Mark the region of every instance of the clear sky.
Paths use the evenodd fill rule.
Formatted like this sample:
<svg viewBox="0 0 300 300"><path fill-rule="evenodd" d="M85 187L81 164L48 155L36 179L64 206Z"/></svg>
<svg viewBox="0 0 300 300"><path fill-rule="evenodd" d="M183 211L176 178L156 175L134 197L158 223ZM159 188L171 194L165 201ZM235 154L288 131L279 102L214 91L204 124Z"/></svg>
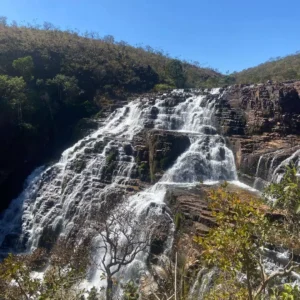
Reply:
<svg viewBox="0 0 300 300"><path fill-rule="evenodd" d="M9 21L25 22L36 22L41 24L46 20L63 29L68 28L76 28L82 31L97 31L101 36L109 34L113 35L116 40L123 40L133 45L147 45L167 51L171 56L189 60L198 61L205 66L216 68L223 72L230 71L238 71L261 63L272 57L283 56L300 50L300 0L196 0L53 0L0 0L0 15L7 16Z"/></svg>

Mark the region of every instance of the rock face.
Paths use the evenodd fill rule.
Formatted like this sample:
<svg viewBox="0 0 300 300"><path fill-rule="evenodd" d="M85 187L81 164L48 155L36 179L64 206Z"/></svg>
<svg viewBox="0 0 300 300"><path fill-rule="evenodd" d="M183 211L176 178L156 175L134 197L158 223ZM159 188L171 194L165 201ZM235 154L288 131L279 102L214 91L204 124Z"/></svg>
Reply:
<svg viewBox="0 0 300 300"><path fill-rule="evenodd" d="M220 187L220 184L208 185L201 184L188 188L181 186L169 186L166 195L166 203L170 208L174 217L176 229L177 231L186 232L190 235L195 236L203 236L207 234L210 228L216 226L216 222L212 212L208 206L208 200L207 200L209 192ZM231 192L238 193L242 201L248 201L249 197L256 198L258 194L257 192L247 190L232 184L228 184L227 190Z"/></svg>
<svg viewBox="0 0 300 300"><path fill-rule="evenodd" d="M217 116L220 124L221 133L225 135L242 134L248 135L268 133L289 134L300 134L300 100L299 96L300 86L300 82L294 83L262 84L258 85L244 86L243 85L230 87L223 95L222 99L219 103Z"/></svg>
<svg viewBox="0 0 300 300"><path fill-rule="evenodd" d="M266 182L274 180L281 164L290 158L300 147L300 99L299 95L300 89L300 82L288 82L286 83L273 83L254 85L246 85L232 86L225 91L217 106L216 117L219 127L220 132L227 137L228 144L234 152L240 180L257 188L262 189ZM293 159L298 159L298 153Z"/></svg>
<svg viewBox="0 0 300 300"><path fill-rule="evenodd" d="M210 227L212 227L216 225L212 212L208 208L206 197L207 197L207 189L203 186L196 186L195 188L189 189L177 187L169 187L168 192L166 198L167 203L172 209L175 220L176 229L184 228L192 231L194 235L198 235L202 236L208 233Z"/></svg>
<svg viewBox="0 0 300 300"><path fill-rule="evenodd" d="M190 145L190 140L188 136L180 133L153 129L154 130L144 131L134 137L134 144L137 166L137 175L142 181L151 182L155 182L161 178L163 174L175 161Z"/></svg>

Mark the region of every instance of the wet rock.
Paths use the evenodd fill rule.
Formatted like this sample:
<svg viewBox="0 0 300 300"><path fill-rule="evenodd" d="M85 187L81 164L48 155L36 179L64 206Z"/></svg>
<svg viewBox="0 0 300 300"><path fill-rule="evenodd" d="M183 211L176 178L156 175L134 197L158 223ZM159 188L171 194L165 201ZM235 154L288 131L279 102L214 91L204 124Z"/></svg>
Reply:
<svg viewBox="0 0 300 300"><path fill-rule="evenodd" d="M126 144L124 144L123 147L125 154L130 156L131 155L133 154L133 149L130 143Z"/></svg>
<svg viewBox="0 0 300 300"><path fill-rule="evenodd" d="M159 112L159 109L157 107L153 106L150 111L150 114L152 119L156 119L157 116Z"/></svg>
<svg viewBox="0 0 300 300"><path fill-rule="evenodd" d="M169 168L175 161L190 145L190 140L188 136L177 132L168 132L156 130L150 131L147 136L147 139L149 147L149 162L151 177L151 181L156 181L160 177L159 173Z"/></svg>
<svg viewBox="0 0 300 300"><path fill-rule="evenodd" d="M205 126L201 129L204 134L213 135L217 134L217 133L216 129L211 126Z"/></svg>

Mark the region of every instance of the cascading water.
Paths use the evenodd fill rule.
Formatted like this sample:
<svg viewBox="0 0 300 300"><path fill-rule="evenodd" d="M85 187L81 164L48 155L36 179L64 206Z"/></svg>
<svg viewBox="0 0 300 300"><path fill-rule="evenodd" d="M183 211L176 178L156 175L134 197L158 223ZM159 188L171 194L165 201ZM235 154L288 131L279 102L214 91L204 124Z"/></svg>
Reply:
<svg viewBox="0 0 300 300"><path fill-rule="evenodd" d="M292 155L287 158L280 163L274 170L272 174L271 181L274 182L280 182L285 172L286 167L291 164L293 164L297 169L297 176L300 176L300 149L297 149L296 151L292 153Z"/></svg>
<svg viewBox="0 0 300 300"><path fill-rule="evenodd" d="M300 174L300 153L299 146L295 146L295 147L279 149L275 151L271 151L264 153L259 157L256 169L255 178L254 182L253 187L258 190L263 191L266 186L271 182L280 182L286 170L286 166L292 164L297 168L298 177Z"/></svg>
<svg viewBox="0 0 300 300"><path fill-rule="evenodd" d="M282 149L280 149L273 152L269 152L262 154L259 158L256 169L254 185L253 184L254 189L260 190L261 192L265 188L268 183L272 181L273 173L276 169L276 167L281 163L277 161L279 157L285 151Z"/></svg>
<svg viewBox="0 0 300 300"><path fill-rule="evenodd" d="M153 121L153 127L157 129L179 132L189 137L191 144L187 151L180 155L172 166L155 185L141 192L130 195L126 189L133 178L133 174L136 167L134 149L132 142L134 136L149 126L149 119L154 104L147 99L137 99L111 114L100 128L94 133L81 140L63 153L60 161L45 170L37 169L28 179L28 185L20 196L13 201L0 220L0 244L3 255L9 251L29 251L41 246L47 246L47 237L57 238L63 236L67 238L74 237L78 239L86 234L93 216L98 211L105 210L109 211L122 204L126 198L126 205L135 210L137 218L147 215L158 215L166 213L164 199L168 184L188 184L225 180L237 180L236 170L233 153L226 146L224 138L218 135L213 123L214 113L214 106L220 95L219 90L215 89L211 91L192 91L174 90L172 94L159 96L155 100L155 109L158 113ZM136 257L135 261L123 270L123 276L131 276L132 270L145 269L145 255L141 254ZM100 285L100 275L97 270L89 279L91 285ZM172 244L172 233L165 247L166 253Z"/></svg>

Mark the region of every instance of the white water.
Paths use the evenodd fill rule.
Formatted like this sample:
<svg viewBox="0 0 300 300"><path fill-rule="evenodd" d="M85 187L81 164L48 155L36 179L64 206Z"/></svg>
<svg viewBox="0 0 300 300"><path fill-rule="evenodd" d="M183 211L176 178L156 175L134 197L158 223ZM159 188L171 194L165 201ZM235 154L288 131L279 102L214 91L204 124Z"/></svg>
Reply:
<svg viewBox="0 0 300 300"><path fill-rule="evenodd" d="M293 163L297 169L297 174L299 177L300 167L300 149L298 149L289 157L281 162L275 169L272 174L271 181L272 182L280 182L284 174L286 168L289 164Z"/></svg>
<svg viewBox="0 0 300 300"><path fill-rule="evenodd" d="M189 292L188 299L189 300L203 299L205 295L209 290L209 289L213 284L213 277L216 273L217 271L218 270L214 269L209 270L205 268L202 268L198 273L196 279Z"/></svg>
<svg viewBox="0 0 300 300"><path fill-rule="evenodd" d="M135 135L145 128L145 124L149 121L152 107L146 99L138 99L111 114L100 128L96 132L81 140L63 153L60 161L42 172L38 168L28 179L28 185L20 196L14 200L9 208L0 219L0 243L3 254L15 247L15 251L31 251L37 247L47 245L46 237L50 235L56 237L62 236L79 240L89 232L89 225L101 210L116 209L122 209L122 203L126 200L127 208L135 209L137 221L140 217L166 214L164 200L167 185L173 184L188 185L203 181L207 183L222 180L237 181L236 169L233 154L226 146L224 139L216 133L213 122L214 112L214 106L220 94L218 88L210 91L210 97L204 95L187 94L181 90L175 90L169 98L163 97L156 99L155 106L159 111L153 123L155 128L163 130L175 131L189 136L191 144L187 151L180 155L172 167L167 171L159 182L150 188L130 196L126 191L126 187L131 182L135 167L134 151L125 151L125 146L131 143ZM138 276L146 270L146 255L141 253L132 264L122 270L122 277ZM96 270L88 279L85 286L102 285L100 278L101 270ZM109 176L107 170L112 152L116 153L114 169ZM173 228L170 224L170 234L165 246L165 252L169 252L173 239ZM17 236L20 247L16 247L16 241L10 242L9 236ZM99 262L102 254L98 252Z"/></svg>
<svg viewBox="0 0 300 300"><path fill-rule="evenodd" d="M263 155L261 155L258 161L258 162L255 175L255 180L253 186L254 189L257 189L258 188L258 184L260 180L259 175L259 171L261 162L263 158Z"/></svg>
<svg viewBox="0 0 300 300"><path fill-rule="evenodd" d="M280 159L280 156L285 154L287 151L286 147L285 149L280 149L273 152L267 152L263 154L259 157L258 163L256 168L255 179L253 186L253 188L261 191L271 182L279 182L284 174L286 166L291 162L295 162L297 169L299 169L299 157L300 153L299 150L295 150L295 151L291 156L284 160Z"/></svg>

